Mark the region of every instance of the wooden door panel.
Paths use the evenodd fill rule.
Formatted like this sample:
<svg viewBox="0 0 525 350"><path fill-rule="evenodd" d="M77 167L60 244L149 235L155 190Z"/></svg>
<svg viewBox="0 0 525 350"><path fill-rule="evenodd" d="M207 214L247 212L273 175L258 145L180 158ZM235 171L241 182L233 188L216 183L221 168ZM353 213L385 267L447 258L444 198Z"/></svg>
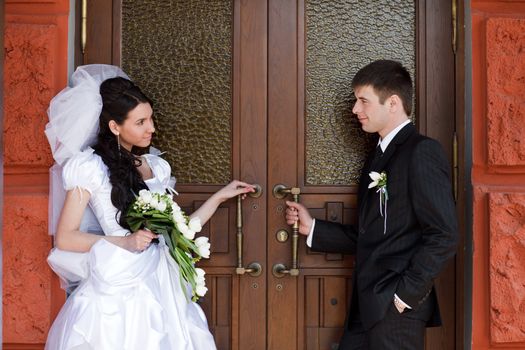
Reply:
<svg viewBox="0 0 525 350"><path fill-rule="evenodd" d="M321 307L323 326L327 328L332 328L336 327L341 328L344 324L347 307L347 302L349 291L345 288L348 284L346 278L342 277L329 277L325 277L319 280L322 287L322 297L318 300L322 307Z"/></svg>
<svg viewBox="0 0 525 350"><path fill-rule="evenodd" d="M302 290L299 294L298 302L304 311L304 316L300 318L299 327L298 349L311 349L320 350L336 348L342 333L351 295L352 270L331 270L304 271L303 275L300 279L300 285L302 285Z"/></svg>
<svg viewBox="0 0 525 350"><path fill-rule="evenodd" d="M239 289L239 278L233 273L236 262L235 229L235 213L236 207L234 201L229 201L220 206L213 217L202 227L201 235L209 238L211 246L211 252L210 259L203 259L197 265L205 270L208 293L198 301L207 317L209 327L215 338L218 349L232 349L232 343L236 341L234 329L234 315L238 315L240 307L237 297ZM176 200L186 213L192 213L212 194L193 194L185 193L178 196Z"/></svg>
<svg viewBox="0 0 525 350"><path fill-rule="evenodd" d="M229 201L220 205L216 212L203 227L200 235L208 237L211 245L211 252L210 259L203 259L199 262L199 266L205 267L218 266L229 266L234 267L236 263L237 255L235 242L236 228L236 205L235 201ZM181 194L175 198L177 202L186 213L191 213L198 209L202 204L212 193L208 193L190 194L181 192Z"/></svg>
<svg viewBox="0 0 525 350"><path fill-rule="evenodd" d="M347 224L356 224L357 220L356 195L341 194L337 195L333 194L316 195L310 194L306 194L301 197L300 202L308 208L313 218ZM302 268L348 268L353 267L354 260L354 256L340 254L315 252L308 248L302 239L299 248L300 264Z"/></svg>
<svg viewBox="0 0 525 350"><path fill-rule="evenodd" d="M83 64L100 63L124 64L127 72L153 99L162 109L172 103L168 96L175 96L185 101L191 101L202 116L213 112L207 111L209 95L198 97L201 91L192 91L188 87L197 88L192 82L212 83L205 86L215 86L216 80L212 75L201 78L189 76L188 69L207 60L217 63L217 57L229 67L217 67L221 72L230 71L230 86L219 85L232 92L221 95L218 111L230 110L229 121L208 124L199 129L206 135L215 135L218 127L227 127L229 137L218 138L229 143L230 155L219 162L207 162L213 166L219 166L228 173L219 180L192 181L191 169L186 162L170 162L176 176L178 171L184 174L179 181L177 202L190 213L197 208L224 183L235 178L262 185L266 193L266 148L266 133L267 55L266 48L267 26L267 0L247 1L231 0L231 17L224 16L226 2L217 3L221 10L221 16L214 16L210 26L199 19L199 14L210 13L209 3L196 0L166 3L162 10L162 17L172 24L174 16L189 11L188 23L175 23L174 30L181 29L187 35L193 35L190 25L195 22L203 32L197 40L213 39L215 32L205 32L219 23L220 29L231 30L231 51L224 55L232 58L230 63L223 59L223 50L214 43L211 50L203 50L184 40L177 42L180 61L167 59L174 56L169 45L156 45L152 55L144 55L145 50L140 47L132 49L133 42L148 44L148 30L143 21L151 19L150 13L158 13L159 7L153 8L158 2L146 0L133 1L113 0L112 5L96 0L89 9L87 54L76 61ZM207 272L208 293L201 301L219 349L265 349L266 343L266 313L266 278L264 274L257 277L236 274L237 261L236 230L236 201L232 200L221 205L214 216L203 228L202 234L210 238L212 258L199 263ZM259 262L266 271L266 197L248 198L243 202L244 264ZM177 116L182 117L183 127L176 136L184 135L193 122L184 119L184 113L166 111L165 115L174 117L172 124L164 122L164 128L170 134L179 127ZM133 22L142 24L136 30L141 35L127 36L126 47L123 43L123 28L135 28ZM94 32L94 23L104 17L104 28L111 28L101 33ZM191 161L199 158L199 166L211 156L215 147ZM198 139L178 141L180 146L194 145ZM167 156L171 159L177 150L177 143ZM165 84L157 88L159 74ZM162 129L159 124L159 134L163 141ZM89 54L98 51L103 57ZM190 55L196 51L196 60ZM220 26L222 20L227 21L224 26Z"/></svg>
<svg viewBox="0 0 525 350"><path fill-rule="evenodd" d="M214 336L218 349L231 349L233 328L232 315L237 310L237 305L234 305L233 299L234 291L238 291L239 288L237 279L231 275L231 269L227 269L224 273L220 273L219 269L206 269L207 272L206 279L209 290L206 296L199 301L199 303L203 309L206 315L210 329Z"/></svg>
<svg viewBox="0 0 525 350"><path fill-rule="evenodd" d="M257 277L246 275L238 276L240 289L235 296L240 310L234 317L233 338L238 340L232 344L232 350L241 350L245 349L264 350L267 345L267 286L266 273L268 269L266 256L267 252L266 238L267 226L267 154L265 146L268 142L267 125L267 41L268 25L267 2L263 0L249 1L235 0L234 26L233 115L239 121L233 129L239 141L239 146L233 149L233 158L238 160L239 166L238 178L251 183L261 184L263 193L259 198L246 198L243 202L243 216L244 224L243 231L245 238L243 250L244 265L254 262L262 263L263 273Z"/></svg>
<svg viewBox="0 0 525 350"><path fill-rule="evenodd" d="M278 183L301 187L301 201L316 218L338 222L355 223L357 219L357 185L332 185L314 186L307 183L308 160L307 133L309 127L307 101L308 54L306 10L309 1L270 1L269 6L269 123L270 140L269 149L269 187ZM449 39L447 31L438 35L435 17L426 1L416 1L414 5L417 45L412 46L416 57L409 68L414 71L422 72L422 76L415 77L417 92L415 122L423 132L438 135L448 134L445 130L454 125L454 119L448 109L452 104L453 98L440 106L426 101L434 101L438 95L440 100L453 93L453 79L436 83L424 80L425 72L432 70L437 61L444 72L454 67L449 64L452 50L444 50L438 54L434 52L430 56L427 51L434 41L442 42ZM300 296L304 288L314 288L311 283L304 285L300 282L302 276L332 274L336 271L351 271L354 257L337 254L314 253L304 246L304 239L300 239L299 264L301 271L297 281L292 277L286 276L279 280L269 276L269 291L270 301L275 284L283 285L282 291L290 293L291 297L280 295L279 299L292 300L296 292L298 296L296 303L297 313L278 309L282 319L286 319L291 324L298 323L298 333L281 331L282 337L288 337L285 342L273 341L269 343L269 349L285 348L289 349L318 348L330 349L333 344L330 340L322 342L320 336L325 331L331 334L332 328L316 325L318 329L302 328L303 316L300 310L306 307ZM274 243L275 231L283 227L283 217L279 214L280 204L271 197L269 201L269 265L280 262L290 265L290 243ZM455 327L455 319L445 316L448 327L439 328L437 332L431 331L427 334L427 348L451 348L449 344L454 343L454 335L446 330ZM441 304L445 314L454 312L454 296L440 291ZM439 281L444 280L449 292L453 292L455 283L454 266L446 271ZM351 94L349 78L340 88L340 95ZM384 53L377 51L370 53L367 63L378 57L384 57ZM270 333L279 332L284 321L277 326L271 326ZM367 151L366 146L352 150L361 153L363 158ZM449 5L445 5L438 13L450 13ZM327 108L333 108L333 100L323 100ZM439 123L433 123L431 128L427 121L440 117ZM353 103L345 101L346 110L351 110ZM269 315L277 313L273 307L269 306ZM297 337L295 344L289 340L295 333ZM391 48L378 48L392 54ZM328 56L321 56L318 60L330 60ZM348 118L354 118L350 113L342 113ZM443 139L447 149L450 140ZM444 336L446 340L438 341L439 336ZM334 133L327 133L326 137L333 137ZM429 38L428 33L438 36ZM440 118L444 114L452 117ZM348 44L347 38L340 39ZM319 305L324 305L320 298ZM447 59L441 60L441 55Z"/></svg>

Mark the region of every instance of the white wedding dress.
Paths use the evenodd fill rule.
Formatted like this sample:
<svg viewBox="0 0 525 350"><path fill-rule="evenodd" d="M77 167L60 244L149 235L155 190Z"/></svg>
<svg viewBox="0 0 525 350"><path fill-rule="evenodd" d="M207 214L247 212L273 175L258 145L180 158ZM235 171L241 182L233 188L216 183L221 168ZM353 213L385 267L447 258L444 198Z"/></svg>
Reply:
<svg viewBox="0 0 525 350"><path fill-rule="evenodd" d="M78 283L78 286L68 298L50 329L46 345L47 350L91 349L96 350L216 350L213 337L209 331L205 316L201 308L191 300L191 294L181 288L178 267L170 257L162 237L159 244L153 244L142 253L132 253L103 239L99 240L87 253L75 253L52 249L48 261L55 272L70 283ZM115 215L117 211L110 201L111 188L107 168L100 157L89 149L71 158L65 165L62 173L65 190L85 189L91 193L89 207L106 235L123 236L128 232L116 223ZM170 164L156 156L146 154L145 159L153 171L154 177L145 182L151 191L164 192L168 186L171 174Z"/></svg>

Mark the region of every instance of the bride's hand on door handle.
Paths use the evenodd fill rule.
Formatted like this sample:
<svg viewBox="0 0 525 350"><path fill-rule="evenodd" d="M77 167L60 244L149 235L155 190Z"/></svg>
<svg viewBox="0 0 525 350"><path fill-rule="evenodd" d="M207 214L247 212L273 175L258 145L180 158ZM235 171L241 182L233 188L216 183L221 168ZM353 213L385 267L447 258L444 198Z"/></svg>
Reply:
<svg viewBox="0 0 525 350"><path fill-rule="evenodd" d="M286 201L286 205L289 207L286 210L286 221L288 225L292 225L296 222L299 221L299 233L306 236L309 234L313 221L313 219L306 208L302 204L290 201Z"/></svg>
<svg viewBox="0 0 525 350"><path fill-rule="evenodd" d="M242 195L242 199L244 199L248 193L255 192L255 186L238 180L234 180L225 186L217 192L215 194L220 202L223 202L238 195Z"/></svg>
<svg viewBox="0 0 525 350"><path fill-rule="evenodd" d="M190 215L190 219L196 217L200 218L202 226L204 225L216 211L220 204L233 197L240 195L244 197L249 193L255 192L255 188L254 186L238 180L234 180L228 184L215 193L198 208L194 213Z"/></svg>

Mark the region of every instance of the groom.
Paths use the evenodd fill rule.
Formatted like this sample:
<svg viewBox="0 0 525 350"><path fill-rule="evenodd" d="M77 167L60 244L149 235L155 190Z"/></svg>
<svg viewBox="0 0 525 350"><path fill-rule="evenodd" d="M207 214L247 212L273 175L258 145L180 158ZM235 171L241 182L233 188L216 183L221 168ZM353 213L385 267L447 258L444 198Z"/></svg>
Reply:
<svg viewBox="0 0 525 350"><path fill-rule="evenodd" d="M382 350L387 349L424 349L424 327L441 325L438 303L433 281L455 253L458 238L455 208L449 176L449 166L439 142L419 134L409 119L412 102L412 83L409 73L400 63L388 60L378 60L364 67L355 75L352 84L357 100L353 109L364 131L379 134L379 143L365 163L360 179L358 197L359 213L358 226L344 225L313 219L302 204L287 202L286 220L289 225L299 220L301 234L307 235L307 244L316 251L356 254L352 298L343 336L340 343L339 350L358 349ZM374 180L368 175L375 171Z"/></svg>

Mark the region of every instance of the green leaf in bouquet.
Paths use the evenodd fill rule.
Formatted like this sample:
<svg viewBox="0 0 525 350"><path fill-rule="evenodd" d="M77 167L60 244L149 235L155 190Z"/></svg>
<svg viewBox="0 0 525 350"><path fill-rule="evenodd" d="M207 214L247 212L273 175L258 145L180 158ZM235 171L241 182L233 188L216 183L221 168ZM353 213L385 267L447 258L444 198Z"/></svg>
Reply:
<svg viewBox="0 0 525 350"><path fill-rule="evenodd" d="M141 219L135 220L137 219L129 219L129 218L127 219L128 225L129 225L132 232L134 232L140 229L143 225L143 220Z"/></svg>
<svg viewBox="0 0 525 350"><path fill-rule="evenodd" d="M150 230L156 233L156 234L160 234L167 235L169 234L169 230L165 228L151 228Z"/></svg>
<svg viewBox="0 0 525 350"><path fill-rule="evenodd" d="M187 251L191 243L184 235L180 234L179 233L178 246L179 246L183 249Z"/></svg>
<svg viewBox="0 0 525 350"><path fill-rule="evenodd" d="M163 234L166 243L170 251L172 251L174 248L170 235L167 231Z"/></svg>
<svg viewBox="0 0 525 350"><path fill-rule="evenodd" d="M143 217L143 213L134 212L132 211L128 211L127 216L127 218L132 217L138 218L142 218Z"/></svg>
<svg viewBox="0 0 525 350"><path fill-rule="evenodd" d="M181 236L179 242L180 244L178 245L185 250L187 251L191 251L195 254L199 255L199 251L197 247L193 241L188 239L182 235Z"/></svg>
<svg viewBox="0 0 525 350"><path fill-rule="evenodd" d="M165 220L154 219L152 218L147 218L148 222L153 225L165 227L169 227L171 226L169 221Z"/></svg>
<svg viewBox="0 0 525 350"><path fill-rule="evenodd" d="M146 222L148 226L162 228L166 228L166 225L158 222L159 221L148 219L147 218Z"/></svg>
<svg viewBox="0 0 525 350"><path fill-rule="evenodd" d="M154 218L158 218L170 220L170 218L169 214L165 213L160 213L156 212L152 214L153 219Z"/></svg>
<svg viewBox="0 0 525 350"><path fill-rule="evenodd" d="M174 250L172 255L179 266L179 271L181 276L180 281L182 289L185 290L186 287L183 281L187 281L191 285L193 293L195 292L196 286L194 271L193 265L191 264L191 260L188 260L189 258L184 251L177 247ZM191 298L194 300L194 297ZM186 297L188 299L187 294Z"/></svg>
<svg viewBox="0 0 525 350"><path fill-rule="evenodd" d="M160 219L156 218L148 218L148 222L152 223L152 224L161 226L165 227L169 227L171 226L169 220Z"/></svg>

